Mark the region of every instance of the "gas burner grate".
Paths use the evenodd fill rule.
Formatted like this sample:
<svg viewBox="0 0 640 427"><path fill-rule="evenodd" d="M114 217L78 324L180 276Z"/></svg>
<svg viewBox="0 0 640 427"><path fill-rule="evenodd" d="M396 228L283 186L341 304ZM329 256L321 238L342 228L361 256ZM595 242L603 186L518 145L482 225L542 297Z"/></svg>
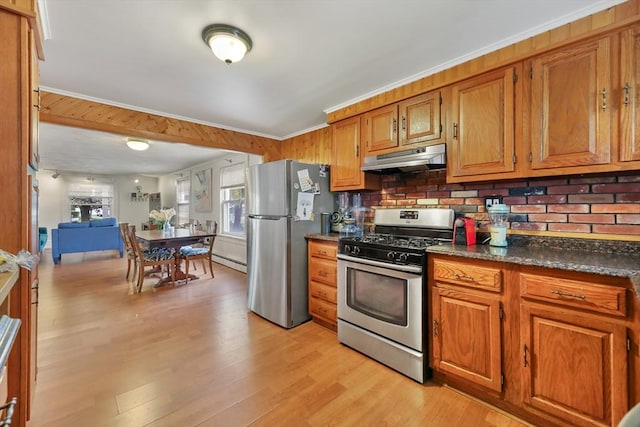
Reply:
<svg viewBox="0 0 640 427"><path fill-rule="evenodd" d="M428 237L421 237L385 234L372 233L362 237L359 242L363 244L372 244L404 248L421 249L427 248L425 247L439 244L440 239Z"/></svg>

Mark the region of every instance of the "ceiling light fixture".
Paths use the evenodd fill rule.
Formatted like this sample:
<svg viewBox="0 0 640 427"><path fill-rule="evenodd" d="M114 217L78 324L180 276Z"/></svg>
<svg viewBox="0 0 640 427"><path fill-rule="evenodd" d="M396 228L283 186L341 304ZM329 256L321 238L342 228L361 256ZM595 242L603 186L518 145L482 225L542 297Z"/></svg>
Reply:
<svg viewBox="0 0 640 427"><path fill-rule="evenodd" d="M149 148L149 144L148 141L139 139L131 138L127 138L127 142L126 143L128 147L134 150L139 151L143 151Z"/></svg>
<svg viewBox="0 0 640 427"><path fill-rule="evenodd" d="M238 28L225 24L211 24L204 28L202 32L202 38L206 45L210 47L216 57L228 64L240 61L252 48L252 41L248 34Z"/></svg>

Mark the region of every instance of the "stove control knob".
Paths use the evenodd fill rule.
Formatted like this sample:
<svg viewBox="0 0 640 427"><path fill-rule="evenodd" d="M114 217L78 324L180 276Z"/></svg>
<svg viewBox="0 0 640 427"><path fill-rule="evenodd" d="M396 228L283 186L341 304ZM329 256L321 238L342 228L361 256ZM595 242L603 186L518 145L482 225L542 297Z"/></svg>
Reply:
<svg viewBox="0 0 640 427"><path fill-rule="evenodd" d="M358 255L360 252L360 247L358 246L354 246L356 247L353 247L352 253L356 255Z"/></svg>
<svg viewBox="0 0 640 427"><path fill-rule="evenodd" d="M395 260L396 254L396 252L394 251L389 251L387 254L387 259L392 260L392 261Z"/></svg>
<svg viewBox="0 0 640 427"><path fill-rule="evenodd" d="M400 253L398 257L398 260L401 262L407 262L408 258L408 254L406 253Z"/></svg>

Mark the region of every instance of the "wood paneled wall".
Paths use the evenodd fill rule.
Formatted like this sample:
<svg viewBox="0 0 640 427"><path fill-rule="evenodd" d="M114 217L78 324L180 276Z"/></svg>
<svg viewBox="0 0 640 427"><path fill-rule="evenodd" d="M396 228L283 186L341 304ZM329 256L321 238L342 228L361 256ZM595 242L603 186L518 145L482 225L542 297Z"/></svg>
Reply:
<svg viewBox="0 0 640 427"><path fill-rule="evenodd" d="M281 158L280 148L282 144L277 140L166 117L85 100L58 94L42 92L41 99L40 121L57 124L120 134L126 136L133 136L172 142L180 142L213 148L225 149L254 154L263 155L265 162Z"/></svg>
<svg viewBox="0 0 640 427"><path fill-rule="evenodd" d="M443 87L493 69L499 68L560 46L596 35L615 30L623 26L640 20L640 0L628 0L627 2L548 31L466 62L383 93L335 111L328 114L327 122L332 123L386 105L438 88Z"/></svg>
<svg viewBox="0 0 640 427"><path fill-rule="evenodd" d="M331 138L332 136L330 127L325 127L320 129L297 136L282 141L281 150L282 158L288 158L297 160L303 162L325 164L331 164Z"/></svg>

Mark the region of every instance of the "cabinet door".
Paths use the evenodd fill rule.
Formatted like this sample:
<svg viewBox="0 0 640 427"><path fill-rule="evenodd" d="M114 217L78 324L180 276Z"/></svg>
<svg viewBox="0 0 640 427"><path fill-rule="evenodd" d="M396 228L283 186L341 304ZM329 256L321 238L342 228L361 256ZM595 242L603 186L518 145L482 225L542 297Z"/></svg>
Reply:
<svg viewBox="0 0 640 427"><path fill-rule="evenodd" d="M525 406L553 415L573 425L616 425L628 408L626 330L624 326L608 322L600 316L588 316L547 309L525 303L521 305L523 378L523 399Z"/></svg>
<svg viewBox="0 0 640 427"><path fill-rule="evenodd" d="M33 31L29 29L29 49L31 54L30 75L31 79L30 84L30 92L31 96L30 111L31 115L30 126L29 163L33 169L38 170L40 158L39 153L39 119L40 101L39 78L39 66L34 39L35 35Z"/></svg>
<svg viewBox="0 0 640 427"><path fill-rule="evenodd" d="M560 168L605 164L610 161L610 114L612 102L610 38L604 38L583 43L543 55L532 60L530 68L531 86L531 169Z"/></svg>
<svg viewBox="0 0 640 427"><path fill-rule="evenodd" d="M515 170L514 148L515 144L514 121L516 66L485 74L477 78L470 79L452 87L452 137L450 145L451 160L449 158L448 178L478 176L482 179L485 174L507 173Z"/></svg>
<svg viewBox="0 0 640 427"><path fill-rule="evenodd" d="M366 142L366 154L374 154L378 151L398 147L398 106L395 104L389 106L383 107L367 113L364 117L364 138Z"/></svg>
<svg viewBox="0 0 640 427"><path fill-rule="evenodd" d="M622 96L620 102L620 161L624 162L633 161L640 161L640 51L640 27L637 27L624 31L621 36L621 74Z"/></svg>
<svg viewBox="0 0 640 427"><path fill-rule="evenodd" d="M502 391L501 370L501 347L500 302L496 299L437 287L433 287L433 322L432 326L433 342L433 368L444 373L449 373L496 391Z"/></svg>
<svg viewBox="0 0 640 427"><path fill-rule="evenodd" d="M363 172L360 169L360 117L353 117L342 121L333 125L333 139L331 147L333 152L331 158L332 162L331 167L331 187L333 190L346 189L361 185Z"/></svg>
<svg viewBox="0 0 640 427"><path fill-rule="evenodd" d="M399 141L400 145L405 145L437 140L441 138L441 95L439 90L409 99L399 104Z"/></svg>
<svg viewBox="0 0 640 427"><path fill-rule="evenodd" d="M359 116L341 121L332 125L332 143L331 186L331 191L339 191L365 189L380 189L380 180L379 176L367 174L361 171L362 153L360 148L361 126L361 118Z"/></svg>

